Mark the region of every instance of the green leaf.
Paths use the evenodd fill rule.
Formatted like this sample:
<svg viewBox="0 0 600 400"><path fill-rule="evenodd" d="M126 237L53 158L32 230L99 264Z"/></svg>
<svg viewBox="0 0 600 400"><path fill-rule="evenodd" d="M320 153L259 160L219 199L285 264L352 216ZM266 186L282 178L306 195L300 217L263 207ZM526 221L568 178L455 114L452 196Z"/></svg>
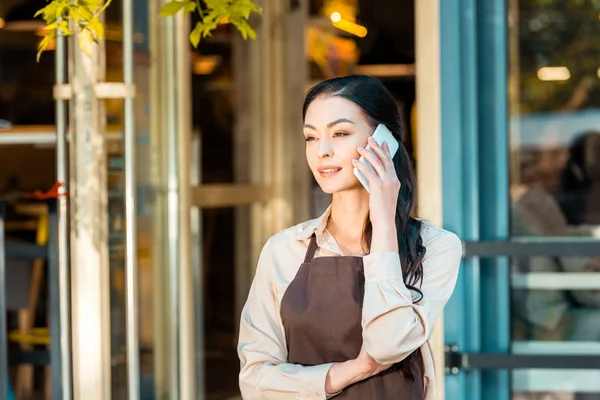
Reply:
<svg viewBox="0 0 600 400"><path fill-rule="evenodd" d="M198 45L202 36L203 26L201 22L198 22L190 34L190 42L196 49Z"/></svg>
<svg viewBox="0 0 600 400"><path fill-rule="evenodd" d="M233 12L242 16L247 20L252 12L257 12L255 13L262 14L262 9L255 4L250 1L240 1L232 8L232 12Z"/></svg>
<svg viewBox="0 0 600 400"><path fill-rule="evenodd" d="M208 9L211 9L221 14L227 14L228 8L232 7L231 6L229 0L203 0L206 5Z"/></svg>
<svg viewBox="0 0 600 400"><path fill-rule="evenodd" d="M249 25L248 26L248 35L252 40L256 40L257 37L256 34L255 30Z"/></svg>
<svg viewBox="0 0 600 400"><path fill-rule="evenodd" d="M227 17L226 13L221 13L215 10L212 10L206 14L202 22L205 24L213 25L214 23L214 27L215 29L223 18Z"/></svg>
<svg viewBox="0 0 600 400"><path fill-rule="evenodd" d="M257 39L256 38L256 33L249 23L248 23L246 19L241 18L237 18L234 20L232 20L232 24L235 26L245 39L249 37L253 40Z"/></svg>
<svg viewBox="0 0 600 400"><path fill-rule="evenodd" d="M162 17L173 16L187 4L181 1L170 1L164 5L158 17Z"/></svg>
<svg viewBox="0 0 600 400"><path fill-rule="evenodd" d="M197 5L195 1L192 0L185 4L184 11L185 14L190 13L196 10Z"/></svg>

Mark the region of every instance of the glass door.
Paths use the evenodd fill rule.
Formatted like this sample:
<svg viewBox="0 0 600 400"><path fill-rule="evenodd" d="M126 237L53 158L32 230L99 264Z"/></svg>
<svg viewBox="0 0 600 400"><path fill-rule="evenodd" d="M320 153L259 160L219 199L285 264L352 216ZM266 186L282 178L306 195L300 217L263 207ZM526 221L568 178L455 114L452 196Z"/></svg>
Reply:
<svg viewBox="0 0 600 400"><path fill-rule="evenodd" d="M599 10L594 2L533 1L514 0L503 2L469 1L441 3L441 58L447 61L442 66L442 145L444 224L457 232L465 242L464 260L456 291L448 306L445 319L446 357L446 393L458 393L460 399L600 399L600 301L600 257L598 168L600 157L598 106L598 52L591 44L600 32Z"/></svg>
<svg viewBox="0 0 600 400"><path fill-rule="evenodd" d="M197 398L220 400L241 399L238 385L239 361L236 349L239 318L251 284L260 251L269 237L280 230L309 218L310 186L310 172L305 165L304 154L293 150L305 145L300 134L302 101L307 79L306 61L303 48L305 20L308 12L308 1L301 1L293 7L278 0L262 1L263 13L256 25L257 41L244 41L234 27L226 25L220 27L196 49L191 49L192 119L195 127L192 137L191 208L192 254L194 277ZM284 29L285 34L271 28L276 25Z"/></svg>

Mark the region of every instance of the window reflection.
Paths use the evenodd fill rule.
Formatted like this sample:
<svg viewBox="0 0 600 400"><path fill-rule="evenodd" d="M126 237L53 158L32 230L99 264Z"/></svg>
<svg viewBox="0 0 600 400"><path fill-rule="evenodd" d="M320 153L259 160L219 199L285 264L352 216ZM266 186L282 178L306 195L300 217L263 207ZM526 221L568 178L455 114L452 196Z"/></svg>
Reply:
<svg viewBox="0 0 600 400"><path fill-rule="evenodd" d="M511 233L513 237L532 237L549 241L600 238L600 60L600 49L595 44L600 34L599 10L595 2L547 0L509 0L508 10L510 142L510 193ZM591 285L600 269L600 258L583 256L579 257L545 257L517 258L511 260L513 289L511 293L513 352L532 354L578 354L583 345L587 354L600 353L600 286ZM579 400L600 398L600 386L598 378L587 379L590 384L580 385L581 371L560 371L560 376L547 371L524 370L513 372L513 399L560 399ZM571 273L586 273L590 275L575 276Z"/></svg>

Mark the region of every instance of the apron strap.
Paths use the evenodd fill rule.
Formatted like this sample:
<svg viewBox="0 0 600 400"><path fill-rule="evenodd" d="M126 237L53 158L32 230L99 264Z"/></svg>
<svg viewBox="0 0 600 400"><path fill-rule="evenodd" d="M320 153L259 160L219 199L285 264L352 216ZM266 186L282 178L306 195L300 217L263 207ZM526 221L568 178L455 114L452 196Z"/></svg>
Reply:
<svg viewBox="0 0 600 400"><path fill-rule="evenodd" d="M315 254L317 249L316 235L312 234L311 239L305 256L304 263L310 263L314 257Z"/></svg>

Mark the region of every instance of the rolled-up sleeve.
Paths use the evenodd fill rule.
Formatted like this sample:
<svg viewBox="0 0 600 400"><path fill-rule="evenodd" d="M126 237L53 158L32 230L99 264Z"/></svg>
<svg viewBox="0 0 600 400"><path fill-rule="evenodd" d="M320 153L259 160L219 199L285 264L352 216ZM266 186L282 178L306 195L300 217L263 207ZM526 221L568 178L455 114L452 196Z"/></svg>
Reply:
<svg viewBox="0 0 600 400"><path fill-rule="evenodd" d="M400 260L398 253L390 251L377 252L364 257L365 289L362 324L363 328L363 341L366 352L379 364L389 364L401 361L425 343L430 337L435 322L452 294L456 283L462 252L461 240L454 234L447 231L442 232L425 244L426 252L423 262L423 279L421 289L424 298L414 304L411 292L404 284Z"/></svg>
<svg viewBox="0 0 600 400"><path fill-rule="evenodd" d="M294 399L326 399L325 382L328 371L332 364L326 364L314 366L305 366L287 363L287 349L272 277L271 238L262 250L253 282L241 316L238 352L241 364L239 383L243 399L275 399L279 400Z"/></svg>

